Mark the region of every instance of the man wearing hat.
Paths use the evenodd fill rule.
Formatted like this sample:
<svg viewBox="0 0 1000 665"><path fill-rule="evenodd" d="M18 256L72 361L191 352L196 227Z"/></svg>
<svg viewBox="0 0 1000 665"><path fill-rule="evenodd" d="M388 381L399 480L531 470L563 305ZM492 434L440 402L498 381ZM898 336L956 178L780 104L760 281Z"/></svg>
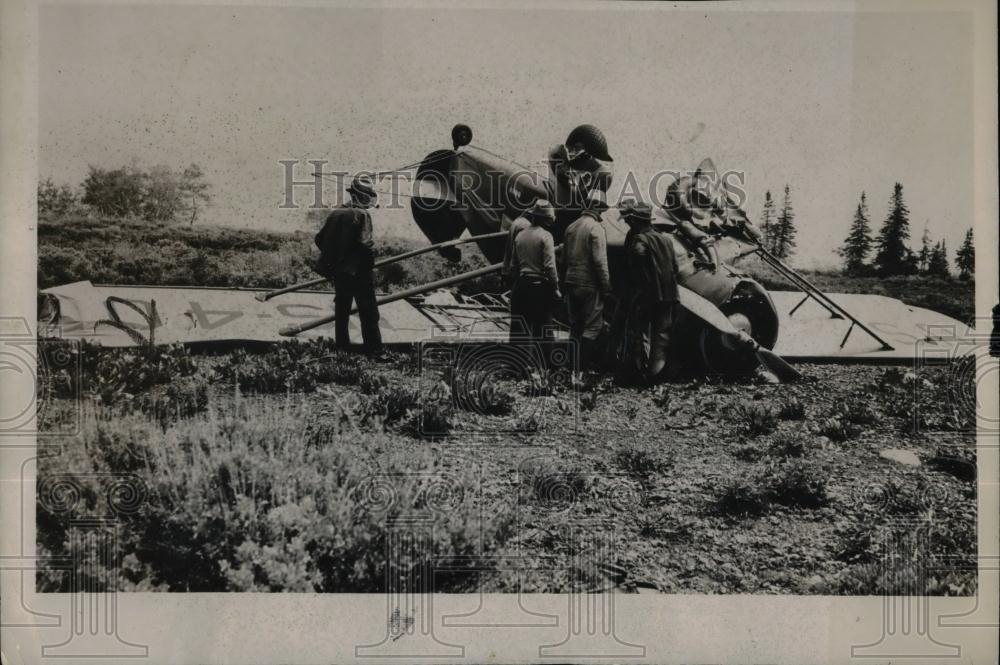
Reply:
<svg viewBox="0 0 1000 665"><path fill-rule="evenodd" d="M677 264L671 240L652 226L652 207L646 203L628 200L619 206L621 218L630 227L625 239L624 249L628 271L631 302L624 302L622 306L627 307L630 321L629 332L630 343L629 354L637 369L648 379L653 379L663 371L667 364L671 329L675 316L675 308L678 301ZM648 359L638 342L647 330L650 338Z"/></svg>
<svg viewBox="0 0 1000 665"><path fill-rule="evenodd" d="M547 200L539 200L524 216L531 224L515 236L511 260L511 275L514 281L511 297L511 341L525 340L543 341L547 327L551 327L553 303L561 299L558 283L553 235L549 230L555 220L554 210Z"/></svg>
<svg viewBox="0 0 1000 665"><path fill-rule="evenodd" d="M585 365L591 364L599 355L599 343L604 330L604 304L611 291L610 275L608 266L606 232L602 224L601 212L607 208L602 190L595 188L590 191L584 202L580 217L567 227L564 238L563 253L567 312L570 325L571 338L578 343L581 361Z"/></svg>
<svg viewBox="0 0 1000 665"><path fill-rule="evenodd" d="M335 335L337 348L347 348L350 344L349 323L352 306L356 302L361 325L365 352L371 355L379 355L383 351L379 325L379 315L374 286L374 247L371 215L368 210L376 205L377 197L371 177L360 173L346 190L350 193L350 202L333 210L316 236L315 242L320 251L317 272L333 282L335 290Z"/></svg>

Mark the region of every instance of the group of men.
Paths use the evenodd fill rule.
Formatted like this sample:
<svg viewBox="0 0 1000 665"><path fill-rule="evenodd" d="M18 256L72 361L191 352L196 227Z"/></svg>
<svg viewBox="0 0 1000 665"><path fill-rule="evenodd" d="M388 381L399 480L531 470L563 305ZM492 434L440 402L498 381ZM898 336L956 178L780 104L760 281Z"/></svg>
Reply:
<svg viewBox="0 0 1000 665"><path fill-rule="evenodd" d="M651 379L660 374L667 364L671 329L678 297L676 259L671 241L653 227L652 208L647 204L628 199L619 206L620 216L629 227L624 246L627 279L614 298L608 264L607 240L602 213L606 208L601 197L592 197L587 201L578 218L566 228L562 245L557 250L551 230L556 220L553 208L546 200L539 201L510 225L503 270L511 286L511 342L536 342L551 338L553 314L564 303L572 340L578 344L581 366L594 368L607 359L609 350L624 344L628 347L624 355L633 365L632 369ZM618 301L610 320L606 320L606 308L612 300ZM633 348L648 338L648 350Z"/></svg>
<svg viewBox="0 0 1000 665"><path fill-rule="evenodd" d="M572 339L577 343L582 366L594 368L609 358L608 349L627 347L624 354L635 371L651 379L663 371L667 363L678 295L676 258L670 240L653 227L652 209L648 204L628 199L619 206L620 217L630 227L624 245L626 280L614 298L608 263L607 240L602 213L608 208L601 196L588 197L577 219L566 228L562 245L557 249L551 230L556 220L553 205L541 199L510 225L503 272L511 288L511 341L517 343L552 339L554 314L564 303ZM351 197L349 204L333 210L314 240L321 253L317 270L335 285L335 334L337 347L349 347L349 319L356 302L366 354L381 356L383 352L374 279L374 248L370 210L378 201L372 180L360 175L347 189ZM611 301L617 302L611 317L604 316Z"/></svg>

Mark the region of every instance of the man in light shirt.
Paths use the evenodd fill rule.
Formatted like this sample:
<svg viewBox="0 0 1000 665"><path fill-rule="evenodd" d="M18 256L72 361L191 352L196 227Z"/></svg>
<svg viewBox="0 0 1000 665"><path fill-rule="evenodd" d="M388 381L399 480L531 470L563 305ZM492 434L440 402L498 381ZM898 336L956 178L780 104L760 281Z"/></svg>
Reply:
<svg viewBox="0 0 1000 665"><path fill-rule="evenodd" d="M531 225L518 233L514 239L510 265L510 273L514 283L511 296L511 341L525 340L537 342L545 339L547 329L551 328L553 304L561 299L558 282L553 237L549 229L555 221L554 209L547 201L540 200L524 215Z"/></svg>
<svg viewBox="0 0 1000 665"><path fill-rule="evenodd" d="M580 359L583 366L591 365L599 359L600 352L599 345L604 329L604 304L612 289L608 265L606 232L603 226L601 212L607 208L602 191L592 190L579 218L569 225L564 236L563 253L565 269L563 281L566 293L566 302L572 338L579 346Z"/></svg>

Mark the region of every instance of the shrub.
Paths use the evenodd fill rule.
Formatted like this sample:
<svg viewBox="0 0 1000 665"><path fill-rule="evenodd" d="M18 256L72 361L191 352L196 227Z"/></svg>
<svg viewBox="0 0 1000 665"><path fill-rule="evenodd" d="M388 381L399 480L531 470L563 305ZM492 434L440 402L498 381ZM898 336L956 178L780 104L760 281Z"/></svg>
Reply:
<svg viewBox="0 0 1000 665"><path fill-rule="evenodd" d="M804 455L807 447L806 441L801 434L794 432L784 432L776 435L770 446L770 452L774 455L784 457L800 457Z"/></svg>
<svg viewBox="0 0 1000 665"><path fill-rule="evenodd" d="M805 407L802 401L794 397L781 404L777 415L784 420L801 420L805 418Z"/></svg>
<svg viewBox="0 0 1000 665"><path fill-rule="evenodd" d="M229 354L227 360L215 369L216 379L238 386L242 392L261 394L296 392L312 392L319 384L334 383L356 383L362 372L361 360L352 354L341 351L328 352L334 349L332 340L317 340L306 342L289 341L272 346L266 352L252 354L242 349L238 349Z"/></svg>
<svg viewBox="0 0 1000 665"><path fill-rule="evenodd" d="M915 528L911 525L901 530L898 526L886 525L857 529L847 534L839 558L852 563L838 578L835 590L839 594L860 595L910 596L923 595L966 596L975 594L977 587L975 556L967 553L975 552L975 544L960 538L956 541L947 525L932 521L925 527ZM941 557L946 557L951 564L948 569L940 566ZM974 528L964 530L965 535L976 532ZM966 553L962 558L954 557L959 552Z"/></svg>
<svg viewBox="0 0 1000 665"><path fill-rule="evenodd" d="M461 409L485 415L492 415L501 416L508 415L512 412L516 399L516 395L514 391L503 386L494 380L487 380L470 385L466 382L456 378L454 382L455 387L454 394L455 404Z"/></svg>
<svg viewBox="0 0 1000 665"><path fill-rule="evenodd" d="M749 462L754 462L760 460L769 453L768 449L756 443L751 442L740 446L733 452L734 457Z"/></svg>
<svg viewBox="0 0 1000 665"><path fill-rule="evenodd" d="M450 400L427 396L423 401L419 409L410 411L404 424L404 430L416 436L428 438L434 438L448 434L453 426L453 409Z"/></svg>
<svg viewBox="0 0 1000 665"><path fill-rule="evenodd" d="M784 505L811 508L821 507L829 502L826 485L827 474L824 470L813 464L797 460L784 463L778 467L773 486L773 493L775 501Z"/></svg>
<svg viewBox="0 0 1000 665"><path fill-rule="evenodd" d="M739 419L741 431L750 436L755 436L772 432L778 425L778 414L774 409L767 405L755 403L740 404L736 409L737 418Z"/></svg>
<svg viewBox="0 0 1000 665"><path fill-rule="evenodd" d="M630 444L614 452L613 461L624 471L635 478L646 479L655 474L661 475L667 473L674 465L675 461L671 455L653 453L634 444Z"/></svg>
<svg viewBox="0 0 1000 665"><path fill-rule="evenodd" d="M514 424L514 431L530 434L534 434L542 430L544 425L540 417L533 409L517 418Z"/></svg>
<svg viewBox="0 0 1000 665"><path fill-rule="evenodd" d="M513 533L513 514L508 511L484 511L474 503L475 478L461 466L443 467L433 454L420 448L388 449L375 466L368 451L385 448L385 435L348 433L318 422L307 406L300 404L262 411L252 400L242 400L227 414L199 414L164 431L139 413L106 422L92 417L84 421L79 445L61 455L39 459L40 490L38 511L40 550L69 557L69 529L82 514L104 514L110 493L104 483L127 472L142 486L134 506L115 523L122 550L134 554L117 572L99 558L82 562L103 575L118 572L118 590L145 588L179 591L240 591L383 592L390 565L413 576L432 557L437 561L468 557L501 547ZM423 547L387 555L391 524L416 511L433 523ZM72 476L77 500L72 512L62 511L43 485L56 474ZM475 582L456 575L434 580L439 590L463 591ZM48 591L68 591L68 576L40 575Z"/></svg>
<svg viewBox="0 0 1000 665"><path fill-rule="evenodd" d="M360 371L357 381L357 384L360 390L366 394L373 395L384 389L388 388L389 382L385 376L368 370Z"/></svg>
<svg viewBox="0 0 1000 665"><path fill-rule="evenodd" d="M795 507L815 508L828 504L825 471L815 465L797 459L781 462L770 462L751 473L734 478L727 482L716 497L715 506L720 513L736 517L748 517L757 516L767 512L774 503Z"/></svg>
<svg viewBox="0 0 1000 665"><path fill-rule="evenodd" d="M716 497L715 504L717 510L724 515L741 518L758 516L768 511L773 498L771 490L762 483L760 478L741 476L729 480L723 487Z"/></svg>
<svg viewBox="0 0 1000 665"><path fill-rule="evenodd" d="M197 371L197 365L186 347L178 344L173 345L119 349L111 349L99 351L93 377L86 377L90 382L90 390L108 401L113 401L110 395L122 393L132 395L145 391L153 386L167 384L179 377L193 376Z"/></svg>
<svg viewBox="0 0 1000 665"><path fill-rule="evenodd" d="M659 537L674 540L685 540L691 535L691 528L688 519L678 513L677 508L665 507L657 511L648 510L642 511L636 516L639 535L645 538Z"/></svg>
<svg viewBox="0 0 1000 665"><path fill-rule="evenodd" d="M589 479L580 466L574 463L551 458L542 458L522 467L520 471L521 485L533 499L545 504L571 504L582 498L590 487Z"/></svg>
<svg viewBox="0 0 1000 665"><path fill-rule="evenodd" d="M977 477L976 454L975 449L938 448L935 452L934 456L928 461L928 465L941 472L949 474L965 482L974 483Z"/></svg>
<svg viewBox="0 0 1000 665"><path fill-rule="evenodd" d="M208 404L208 388L205 380L199 377L182 377L166 385L132 397L129 401L129 408L138 410L165 427L172 422L182 418L187 418L207 410Z"/></svg>
<svg viewBox="0 0 1000 665"><path fill-rule="evenodd" d="M834 416L845 422L857 425L869 425L877 423L880 418L879 413L870 401L855 398L847 401L839 405L834 411Z"/></svg>
<svg viewBox="0 0 1000 665"><path fill-rule="evenodd" d="M330 355L319 358L314 361L317 365L316 372L316 382L321 383L333 383L345 385L358 385L366 374L359 356L348 352L341 351Z"/></svg>
<svg viewBox="0 0 1000 665"><path fill-rule="evenodd" d="M409 416L411 412L419 410L421 401L419 391L403 386L386 385L382 387L369 399L367 412L369 416L377 416L381 418L388 424L398 422Z"/></svg>
<svg viewBox="0 0 1000 665"><path fill-rule="evenodd" d="M860 434L861 430L852 423L844 421L836 417L830 417L823 421L817 432L835 442L843 442L855 437Z"/></svg>

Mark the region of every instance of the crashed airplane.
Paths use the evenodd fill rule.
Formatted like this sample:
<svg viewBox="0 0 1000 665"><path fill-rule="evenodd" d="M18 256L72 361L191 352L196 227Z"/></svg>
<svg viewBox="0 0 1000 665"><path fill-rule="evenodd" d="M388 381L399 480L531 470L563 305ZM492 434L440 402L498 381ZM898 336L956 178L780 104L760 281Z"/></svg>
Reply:
<svg viewBox="0 0 1000 665"><path fill-rule="evenodd" d="M783 360L889 362L912 362L918 345L943 343L969 334L968 327L950 317L879 295L825 294L763 247L755 228L727 191L718 185L714 165L707 159L690 178L706 181L712 214L700 220L684 215L682 180L672 186L665 204L656 207L656 225L673 242L678 264L681 304L687 314L679 338L708 372L746 372L759 362L778 373L795 374ZM506 294L452 295L447 287L500 270L507 226L537 199L546 198L556 207L555 241L559 244L566 227L578 214L584 190L596 186L605 192L612 179L608 161L592 156L596 151L569 139L549 154L550 175L543 176L473 144L471 128L459 124L452 130L452 149L434 151L423 160L417 172L410 208L415 221L432 245L376 262L376 269L433 250L453 259L460 257L460 246L474 243L490 262L490 266L379 298L383 340L390 344L414 344L429 340L504 342L509 336L509 312ZM332 292L321 288L324 278L272 291L219 288L95 285L84 281L43 290L39 301L40 335L87 340L104 346L127 346L141 343L207 345L229 342L274 342L286 339L310 339L333 335ZM613 208L604 213L613 286L622 289L624 225ZM736 266L738 259L755 255L796 290L770 292ZM583 133L585 143L600 131L586 124L569 135ZM360 330L356 316L352 316L351 331ZM698 234L709 236L708 242L698 242Z"/></svg>

